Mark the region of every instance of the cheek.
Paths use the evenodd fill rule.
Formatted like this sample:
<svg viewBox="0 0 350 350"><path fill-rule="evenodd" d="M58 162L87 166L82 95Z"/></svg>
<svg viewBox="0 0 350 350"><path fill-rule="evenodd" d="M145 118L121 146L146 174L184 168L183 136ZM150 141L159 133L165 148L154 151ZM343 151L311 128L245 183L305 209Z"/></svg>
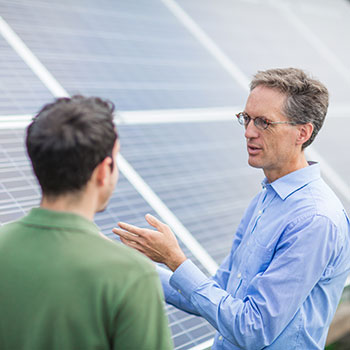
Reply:
<svg viewBox="0 0 350 350"><path fill-rule="evenodd" d="M279 139L276 143L275 148L277 153L278 152L282 157L286 157L292 153L294 149L295 142L295 138L291 135L287 133L280 137Z"/></svg>

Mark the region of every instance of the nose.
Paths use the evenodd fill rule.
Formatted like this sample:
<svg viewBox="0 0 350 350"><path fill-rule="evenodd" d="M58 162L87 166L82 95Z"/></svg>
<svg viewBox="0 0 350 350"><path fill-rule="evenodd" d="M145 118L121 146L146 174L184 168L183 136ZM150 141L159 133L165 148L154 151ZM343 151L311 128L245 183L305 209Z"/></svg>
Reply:
<svg viewBox="0 0 350 350"><path fill-rule="evenodd" d="M254 124L253 120L249 120L251 121L245 126L245 136L247 139L256 138L259 136L259 131L255 125Z"/></svg>

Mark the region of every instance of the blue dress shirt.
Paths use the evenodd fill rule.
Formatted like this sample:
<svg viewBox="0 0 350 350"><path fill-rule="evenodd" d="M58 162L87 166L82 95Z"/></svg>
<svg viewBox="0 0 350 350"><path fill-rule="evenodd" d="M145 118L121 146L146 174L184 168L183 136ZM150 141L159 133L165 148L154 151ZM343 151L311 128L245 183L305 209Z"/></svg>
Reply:
<svg viewBox="0 0 350 350"><path fill-rule="evenodd" d="M159 267L159 272L167 302L185 311L205 317L217 330L212 350L240 349L299 350L324 349L328 329L340 299L345 282L350 269L350 221L341 203L332 191L321 178L318 164L314 164L289 174L271 183L263 180L263 190L253 199L240 223L233 241L232 248L213 277L208 278L188 259L173 273Z"/></svg>

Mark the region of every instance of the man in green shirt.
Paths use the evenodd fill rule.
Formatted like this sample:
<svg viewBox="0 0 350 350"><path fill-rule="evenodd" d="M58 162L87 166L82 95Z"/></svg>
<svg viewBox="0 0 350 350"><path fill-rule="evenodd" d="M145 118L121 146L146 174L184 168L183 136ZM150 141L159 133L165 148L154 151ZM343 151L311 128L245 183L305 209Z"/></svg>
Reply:
<svg viewBox="0 0 350 350"><path fill-rule="evenodd" d="M27 129L26 147L42 191L41 207L32 209L29 214L20 220L0 228L0 350L103 350L107 349L134 350L167 350L172 348L166 317L164 313L163 296L157 274L152 264L141 255L129 248L105 239L93 222L94 213L104 209L119 177L116 162L119 145L113 119L114 104L95 97L74 96L73 98L62 98L43 107Z"/></svg>

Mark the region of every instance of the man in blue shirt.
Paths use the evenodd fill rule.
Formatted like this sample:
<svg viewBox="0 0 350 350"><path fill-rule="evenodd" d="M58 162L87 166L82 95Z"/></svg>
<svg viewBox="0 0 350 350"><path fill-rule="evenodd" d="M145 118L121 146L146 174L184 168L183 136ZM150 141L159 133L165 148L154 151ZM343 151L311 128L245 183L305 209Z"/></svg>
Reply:
<svg viewBox="0 0 350 350"><path fill-rule="evenodd" d="M150 215L145 219L158 230L143 229L124 223L118 223L122 229L114 229L125 244L140 251L156 262L164 263L174 272L158 268L167 302L183 310L206 318L218 331L212 349L298 349L307 350L324 348L328 329L340 298L350 267L350 221L342 205L334 193L321 178L319 164L306 162L304 150L314 139L322 125L328 108L328 91L319 81L312 79L299 69L289 68L258 72L251 83L251 90L244 111L237 114L238 120L245 128L249 165L263 170L265 175L261 191L252 201L239 224L230 252L213 277L208 278L184 255L169 227Z"/></svg>

